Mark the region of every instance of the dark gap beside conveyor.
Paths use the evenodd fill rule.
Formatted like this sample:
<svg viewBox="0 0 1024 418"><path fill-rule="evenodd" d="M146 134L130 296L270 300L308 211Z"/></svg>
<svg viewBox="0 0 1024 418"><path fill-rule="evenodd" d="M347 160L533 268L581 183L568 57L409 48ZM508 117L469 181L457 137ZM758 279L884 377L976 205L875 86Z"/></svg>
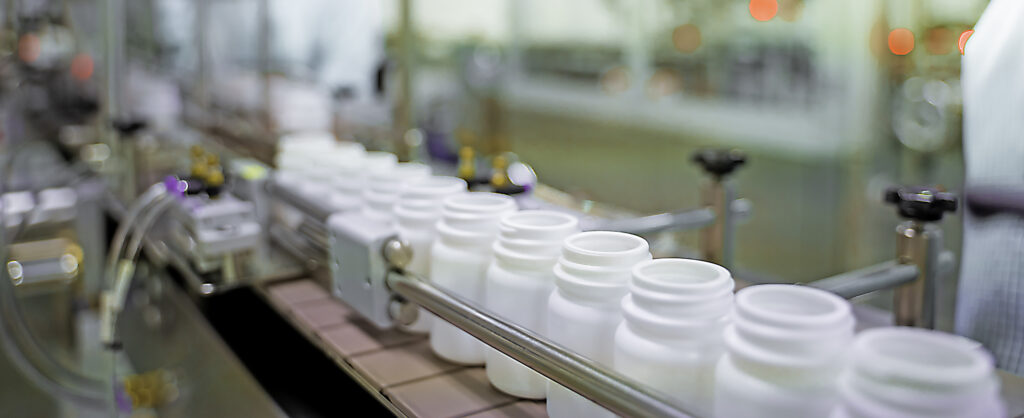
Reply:
<svg viewBox="0 0 1024 418"><path fill-rule="evenodd" d="M291 417L333 417L339 415L339 409L356 412L361 416L391 416L390 412L353 380L330 359L293 328L249 288L240 288L203 300L202 308L207 319L253 376L284 411Z"/></svg>

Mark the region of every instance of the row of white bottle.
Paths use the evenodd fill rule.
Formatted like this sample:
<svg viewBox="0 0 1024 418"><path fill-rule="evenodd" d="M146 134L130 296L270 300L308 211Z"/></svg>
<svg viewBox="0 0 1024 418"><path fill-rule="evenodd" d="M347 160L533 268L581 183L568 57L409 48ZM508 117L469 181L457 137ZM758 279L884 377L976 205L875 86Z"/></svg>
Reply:
<svg viewBox="0 0 1024 418"><path fill-rule="evenodd" d="M696 260L652 259L646 241L636 236L613 232L579 232L577 219L567 214L545 211L517 211L514 199L494 193L467 193L464 180L430 175L428 166L396 163L393 154L366 152L344 144L329 151L313 136L289 142L279 162L285 173L311 181L319 187L326 185L334 206L340 210L360 209L367 219L394 227L413 248L413 259L406 269L487 308L493 313L665 393L686 409L702 416L729 417L998 417L1004 414L991 361L977 344L957 336L917 329L887 328L867 331L854 337L854 322L848 302L827 292L793 285L759 285L733 293L733 280L725 268ZM486 364L489 380L500 391L524 398L547 399L549 416L613 416L610 412L547 379L447 323L421 310L420 319L406 330L431 333L430 345L441 358L463 364ZM323 171L325 163L315 152L332 155L334 167Z"/></svg>
<svg viewBox="0 0 1024 418"><path fill-rule="evenodd" d="M275 162L279 179L292 185L296 185L305 192L313 192L317 189L330 191L330 180L354 167L361 167L368 154L362 145L354 142L337 142L329 132L301 132L284 136L278 141Z"/></svg>
<svg viewBox="0 0 1024 418"><path fill-rule="evenodd" d="M877 328L854 335L854 321L848 301L827 292L797 285L760 285L743 289L736 293L732 323L724 332L725 353L717 363L714 380L713 407L708 415L721 418L742 417L871 417L880 418L971 417L1004 417L1005 413L999 394L999 386L991 358L979 345L963 337L922 329L897 327Z"/></svg>
<svg viewBox="0 0 1024 418"><path fill-rule="evenodd" d="M743 289L733 297L734 282L729 272L720 266L696 260L651 259L647 242L636 236L614 232L578 232L578 222L570 215L545 211L515 212L514 202L506 196L486 193L469 193L445 199L430 258L429 277L443 287L486 307L489 311L671 396L680 406L701 416L730 417L774 417L999 416L998 383L990 363L980 349L968 347L963 338L929 331L897 328L866 332L854 342L854 320L848 302L828 292L794 285L761 285ZM521 398L546 399L550 417L613 416L610 412L490 348L444 321L432 322L430 345L441 358L463 364L486 364L488 378L497 389ZM978 368L968 380L941 383L946 387L935 392L966 402L971 408L944 408L941 415L929 404L927 384L936 382L923 372L929 369L955 375L941 360L919 367L895 383L870 375L870 366L847 362L851 346L883 346L899 339L918 340L937 351L944 340L961 353L945 353L942 358L960 357ZM921 359L909 353L889 353L889 362L913 364ZM902 389L913 394L870 398L898 392Z"/></svg>
<svg viewBox="0 0 1024 418"><path fill-rule="evenodd" d="M715 265L694 260L662 259L639 262L632 269L628 292L621 300L622 322L616 328L611 301L613 280L580 280L581 274L565 275L563 267L572 262L590 267L612 265L593 259L578 258L581 254L596 255L582 250L618 250L624 261L631 247L629 238L619 236L617 249L612 242L613 233L584 233L567 239L556 273L558 289L551 297L548 330L552 339L631 378L667 394L683 408L700 416L723 418L746 417L888 417L911 418L938 417L1005 417L992 360L978 344L961 337L923 329L889 327L866 331L855 337L850 303L828 292L795 285L763 285L744 288L732 296L733 282L727 270ZM612 416L610 412L553 383L548 391L548 412L551 417ZM599 332L617 328L613 338Z"/></svg>

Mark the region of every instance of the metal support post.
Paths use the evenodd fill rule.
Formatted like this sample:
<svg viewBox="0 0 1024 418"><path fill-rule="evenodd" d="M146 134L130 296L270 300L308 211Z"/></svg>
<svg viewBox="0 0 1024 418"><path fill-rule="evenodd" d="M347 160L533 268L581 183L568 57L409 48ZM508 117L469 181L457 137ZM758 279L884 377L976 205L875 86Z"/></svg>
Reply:
<svg viewBox="0 0 1024 418"><path fill-rule="evenodd" d="M736 198L735 185L726 177L746 162L746 157L742 152L735 150L703 150L694 154L693 158L711 177L702 189L702 203L714 213L714 221L707 227L701 231L700 246L702 258L707 261L721 265L727 268L733 268L735 244L736 215L733 211L733 203Z"/></svg>
<svg viewBox="0 0 1024 418"><path fill-rule="evenodd" d="M945 212L954 212L957 206L957 198L951 194L942 192L935 189L918 187L900 187L887 190L885 200L896 205L900 215L908 220L897 227L898 250L897 259L898 263L917 267L917 275L914 280L896 288L893 308L896 325L929 328L935 328L935 313L937 281L942 271L940 267L943 249L942 230L934 223L941 220Z"/></svg>

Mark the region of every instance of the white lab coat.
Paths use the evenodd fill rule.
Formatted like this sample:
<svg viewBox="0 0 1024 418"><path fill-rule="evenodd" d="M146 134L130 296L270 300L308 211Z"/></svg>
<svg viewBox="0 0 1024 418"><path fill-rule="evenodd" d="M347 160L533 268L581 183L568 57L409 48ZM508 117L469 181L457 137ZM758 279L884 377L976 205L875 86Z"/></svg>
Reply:
<svg viewBox="0 0 1024 418"><path fill-rule="evenodd" d="M963 60L962 82L964 111L964 154L966 166L965 187L969 192L971 185L1001 185L1018 187L1024 184L1024 46L1024 0L993 0L975 27L975 32L968 42ZM1017 374L1024 374L1024 218L1014 214L1001 214L985 217L978 217L965 210L964 245L956 321L956 332L981 342L993 353L999 367Z"/></svg>

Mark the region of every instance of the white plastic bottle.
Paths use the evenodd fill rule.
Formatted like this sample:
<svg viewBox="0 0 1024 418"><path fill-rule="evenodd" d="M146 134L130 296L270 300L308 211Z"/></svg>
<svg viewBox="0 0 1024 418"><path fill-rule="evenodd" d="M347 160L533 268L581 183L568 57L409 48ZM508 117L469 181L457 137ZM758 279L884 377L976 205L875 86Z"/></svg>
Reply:
<svg viewBox="0 0 1024 418"><path fill-rule="evenodd" d="M977 343L963 337L917 328L892 327L867 330L857 336L852 349L850 365L840 379L841 406L834 411L833 418L944 418L1005 417L1006 412L999 395L999 380L994 371L991 357Z"/></svg>
<svg viewBox="0 0 1024 418"><path fill-rule="evenodd" d="M366 154L365 148L362 144L354 142L334 142L331 146L314 154L311 156L312 168L315 172L310 174L312 179L329 187L334 179L340 172L344 172L353 167L357 167L361 166Z"/></svg>
<svg viewBox="0 0 1024 418"><path fill-rule="evenodd" d="M507 195L474 192L449 197L444 200L441 219L437 224L438 237L432 246L431 254L430 277L433 282L446 289L473 302L482 303L486 271L493 256L492 245L497 237L500 219L505 215L518 210L515 201ZM484 344L475 338L445 321L435 320L432 324L430 334L430 345L437 355L451 362L470 365L480 365L484 363Z"/></svg>
<svg viewBox="0 0 1024 418"><path fill-rule="evenodd" d="M468 184L460 178L443 176L433 176L409 182L399 197L394 210L398 235L412 248L412 258L406 267L407 271L429 280L430 248L436 237L436 223L441 217L443 200L449 196L466 193ZM429 332L433 315L420 307L417 321L401 328L406 331L420 333Z"/></svg>
<svg viewBox="0 0 1024 418"><path fill-rule="evenodd" d="M282 136L278 141L276 148L275 165L279 172L286 173L293 175L297 178L305 178L309 175L316 175L316 155L331 151L336 143L333 135L327 132L310 131L308 132L298 132Z"/></svg>
<svg viewBox="0 0 1024 418"><path fill-rule="evenodd" d="M854 322L849 302L831 293L805 286L772 284L747 287L736 293L733 322L725 331L726 354L720 360L716 370L714 412L715 418L765 417L827 417L838 404L837 380L846 363L847 352L853 338Z"/></svg>
<svg viewBox="0 0 1024 418"><path fill-rule="evenodd" d="M394 225L394 208L399 196L409 182L431 176L431 168L425 164L415 163L399 163L394 168L369 175L363 193L362 213L368 219L387 225Z"/></svg>
<svg viewBox="0 0 1024 418"><path fill-rule="evenodd" d="M352 167L348 169L339 167L336 174L331 183L333 191L330 198L330 204L335 210L346 211L361 208L363 201L363 193L369 176L386 172L392 170L397 164L397 157L392 153L375 151L365 153L358 166Z"/></svg>
<svg viewBox="0 0 1024 418"><path fill-rule="evenodd" d="M310 131L294 133L283 136L279 139L274 160L277 171L275 176L278 181L300 192L312 185L313 179L318 173L315 157L319 154L332 151L335 143L333 136L327 132Z"/></svg>
<svg viewBox="0 0 1024 418"><path fill-rule="evenodd" d="M513 323L545 336L548 301L555 286L553 268L558 259L563 241L568 237L579 232L579 222L574 216L560 212L533 210L510 214L502 218L498 240L494 245L494 259L487 271L486 279L484 306L497 315ZM546 378L502 353L488 347L485 351L487 375L492 385L503 392L523 398L542 399L546 396L548 382Z"/></svg>
<svg viewBox="0 0 1024 418"><path fill-rule="evenodd" d="M274 176L276 182L310 199L318 199L331 193L330 181L325 180L342 167L361 166L365 151L361 144L349 142L337 143L329 132L303 132L285 135L278 141L275 162L277 169ZM291 228L295 228L302 223L304 216L300 211L286 204L276 203L272 205L275 218Z"/></svg>
<svg viewBox="0 0 1024 418"><path fill-rule="evenodd" d="M642 238L625 233L602 231L588 231L571 236L563 242L562 254L554 268L556 289L551 294L548 307L548 335L551 340L592 360L611 368L613 361L614 334L622 320L621 303L627 292L632 268L640 262L651 259L648 243ZM611 412L552 381L548 390L547 413L553 418L614 416Z"/></svg>
<svg viewBox="0 0 1024 418"><path fill-rule="evenodd" d="M700 416L709 416L712 409L714 373L716 364L724 352L723 333L730 321L733 302L734 282L728 270L715 264L697 260L666 258L642 262L633 268L628 294L622 301L623 321L615 335L614 369L623 374L672 396L683 408Z"/></svg>

